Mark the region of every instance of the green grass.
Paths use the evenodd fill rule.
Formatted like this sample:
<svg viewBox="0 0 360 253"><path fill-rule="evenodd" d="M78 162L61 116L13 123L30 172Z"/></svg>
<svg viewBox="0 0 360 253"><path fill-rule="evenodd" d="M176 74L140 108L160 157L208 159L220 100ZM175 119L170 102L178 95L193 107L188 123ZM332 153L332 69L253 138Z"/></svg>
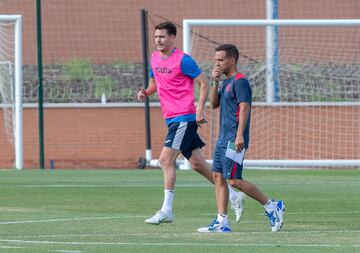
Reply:
<svg viewBox="0 0 360 253"><path fill-rule="evenodd" d="M172 224L152 225L145 224L144 220L161 206L163 194L162 183L161 170L30 170L20 171L0 170L0 252L78 252L100 252L104 253L119 252L156 252L160 253L164 252L278 252L295 253L308 252L320 253L345 252L360 252L360 170L247 170L244 177L255 183L269 196L284 199L286 206L284 229L279 233L272 233L262 207L256 201L246 198L244 216L239 225L234 223L234 214L230 211L231 226L234 232L230 234L200 234L196 232L197 228L208 224L216 213L213 187L195 172L178 171L176 193L174 203L175 220Z"/></svg>

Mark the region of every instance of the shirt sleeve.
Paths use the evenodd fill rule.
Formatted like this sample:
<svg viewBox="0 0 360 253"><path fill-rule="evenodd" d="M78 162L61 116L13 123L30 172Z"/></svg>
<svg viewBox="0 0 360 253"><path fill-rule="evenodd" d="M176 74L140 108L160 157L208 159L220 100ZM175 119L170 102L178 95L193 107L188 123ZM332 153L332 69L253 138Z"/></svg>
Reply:
<svg viewBox="0 0 360 253"><path fill-rule="evenodd" d="M185 54L182 59L181 62L181 69L182 73L194 79L200 75L201 73L201 71L194 59L190 56L186 54Z"/></svg>
<svg viewBox="0 0 360 253"><path fill-rule="evenodd" d="M149 74L150 78L154 78L154 75L151 65L150 68Z"/></svg>
<svg viewBox="0 0 360 253"><path fill-rule="evenodd" d="M241 78L243 79L236 80L233 87L234 91L235 98L237 103L246 102L250 104L251 106L252 98L252 92L248 80Z"/></svg>

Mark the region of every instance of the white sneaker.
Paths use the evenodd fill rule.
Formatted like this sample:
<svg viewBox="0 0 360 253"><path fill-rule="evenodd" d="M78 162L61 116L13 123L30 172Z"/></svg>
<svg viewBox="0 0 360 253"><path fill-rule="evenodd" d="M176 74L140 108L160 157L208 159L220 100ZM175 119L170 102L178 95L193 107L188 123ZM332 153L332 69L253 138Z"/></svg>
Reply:
<svg viewBox="0 0 360 253"><path fill-rule="evenodd" d="M170 214L160 211L162 210L160 210L156 212L155 215L150 218L145 220L146 223L155 225L159 225L161 223L171 223L173 220L173 216L171 212Z"/></svg>
<svg viewBox="0 0 360 253"><path fill-rule="evenodd" d="M283 225L283 214L285 210L285 206L283 201L279 200L281 201L275 202L274 203L275 207L276 205L276 209L270 212L266 212L266 214L268 217L271 226L272 232L279 232L281 229Z"/></svg>
<svg viewBox="0 0 360 253"><path fill-rule="evenodd" d="M231 201L231 209L234 210L236 219L237 224L240 220L244 212L244 204L245 194L242 192L238 192L238 195L234 201Z"/></svg>
<svg viewBox="0 0 360 253"><path fill-rule="evenodd" d="M222 224L215 218L208 226L199 228L197 231L201 233L226 233L231 232L231 229L229 225L227 224Z"/></svg>

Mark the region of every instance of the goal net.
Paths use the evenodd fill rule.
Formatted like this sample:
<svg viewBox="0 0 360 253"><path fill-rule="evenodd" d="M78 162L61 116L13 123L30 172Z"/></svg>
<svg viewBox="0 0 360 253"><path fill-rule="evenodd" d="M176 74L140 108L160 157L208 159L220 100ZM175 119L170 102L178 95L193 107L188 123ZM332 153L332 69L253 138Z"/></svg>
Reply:
<svg viewBox="0 0 360 253"><path fill-rule="evenodd" d="M360 167L360 24L359 20L213 20L184 20L184 50L191 54L210 78L214 60L215 47L224 43L231 43L237 46L240 52L239 71L245 74L249 80L253 91L253 100L250 145L246 163L250 166L295 166L324 167L333 166ZM210 122L203 132L203 136L207 141L206 155L210 158L216 142L219 124L218 110L207 114L212 117Z"/></svg>
<svg viewBox="0 0 360 253"><path fill-rule="evenodd" d="M7 16L0 16L0 108L3 112L3 123L5 131L5 137L7 144L12 146L15 152L13 165L18 169L22 169L23 164L22 151L22 122L21 87L22 89L21 78L21 17L13 15Z"/></svg>

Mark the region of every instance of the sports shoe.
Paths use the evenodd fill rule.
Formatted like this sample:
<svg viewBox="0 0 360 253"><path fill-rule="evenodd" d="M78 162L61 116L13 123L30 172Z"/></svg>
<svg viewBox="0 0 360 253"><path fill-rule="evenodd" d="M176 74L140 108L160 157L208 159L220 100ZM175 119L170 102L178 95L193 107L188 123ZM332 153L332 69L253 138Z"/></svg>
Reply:
<svg viewBox="0 0 360 253"><path fill-rule="evenodd" d="M283 212L285 211L285 207L284 202L280 200L281 201L275 202L273 202L276 207L277 208L270 212L265 212L270 222L271 228L273 232L278 232L281 230L283 223Z"/></svg>
<svg viewBox="0 0 360 253"><path fill-rule="evenodd" d="M200 228L196 231L203 233L226 233L231 232L231 229L228 224L220 224L220 222L215 218L208 226Z"/></svg>
<svg viewBox="0 0 360 253"><path fill-rule="evenodd" d="M145 220L146 223L155 225L159 225L161 223L171 223L173 221L173 217L171 213L169 214L166 213L160 210L156 212L155 215L150 218Z"/></svg>
<svg viewBox="0 0 360 253"><path fill-rule="evenodd" d="M240 220L244 212L244 202L245 194L242 192L238 192L238 195L234 201L231 201L231 209L234 210L236 219L237 224Z"/></svg>

